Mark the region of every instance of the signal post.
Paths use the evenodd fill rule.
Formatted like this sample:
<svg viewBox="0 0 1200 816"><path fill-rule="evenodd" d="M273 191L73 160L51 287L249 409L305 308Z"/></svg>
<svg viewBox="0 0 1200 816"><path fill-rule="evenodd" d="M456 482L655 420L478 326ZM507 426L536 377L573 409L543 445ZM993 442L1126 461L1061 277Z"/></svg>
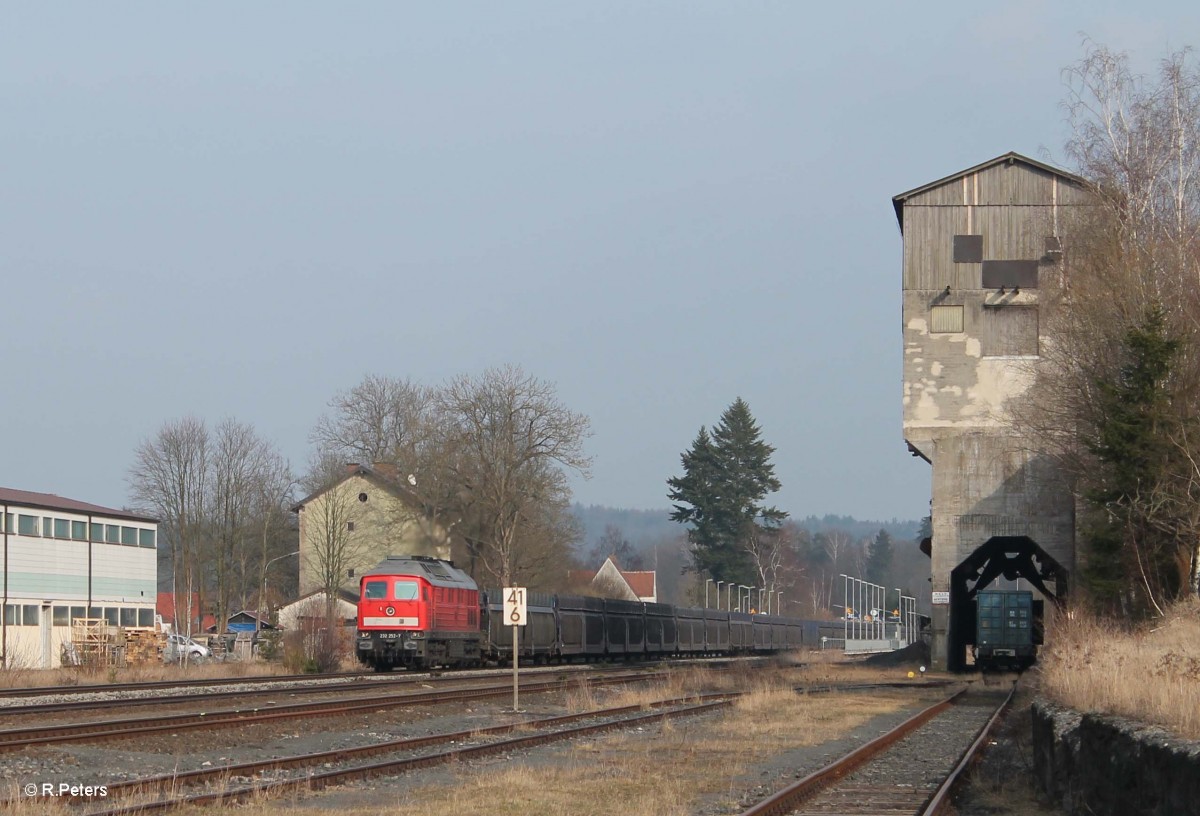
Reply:
<svg viewBox="0 0 1200 816"><path fill-rule="evenodd" d="M526 600L526 587L509 587L503 589L504 603L503 612L506 622L512 626L513 640L512 660L513 672L513 712L519 712L518 657L518 627L526 624L527 605Z"/></svg>

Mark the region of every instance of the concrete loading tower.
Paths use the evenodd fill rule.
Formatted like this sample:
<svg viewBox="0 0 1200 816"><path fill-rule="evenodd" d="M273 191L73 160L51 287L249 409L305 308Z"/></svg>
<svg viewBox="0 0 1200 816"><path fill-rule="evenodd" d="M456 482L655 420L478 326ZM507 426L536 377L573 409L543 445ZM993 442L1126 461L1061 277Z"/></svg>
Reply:
<svg viewBox="0 0 1200 816"><path fill-rule="evenodd" d="M1010 425L1012 402L1028 389L1043 341L1038 318L1039 284L1062 272L1059 226L1063 208L1084 202L1087 194L1084 180L1012 152L893 197L903 241L903 431L909 450L932 465L931 516L932 661L936 668L958 670L966 666L966 650L973 632L972 603L976 593L997 578L1022 578L1049 599L1064 596L1075 563L1073 498L1058 478L1052 461L1031 453Z"/></svg>

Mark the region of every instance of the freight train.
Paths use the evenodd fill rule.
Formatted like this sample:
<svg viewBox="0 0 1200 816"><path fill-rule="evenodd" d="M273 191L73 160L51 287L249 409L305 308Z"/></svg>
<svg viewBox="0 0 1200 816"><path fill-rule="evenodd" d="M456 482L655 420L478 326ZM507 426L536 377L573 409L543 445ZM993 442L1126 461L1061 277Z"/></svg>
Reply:
<svg viewBox="0 0 1200 816"><path fill-rule="evenodd" d="M985 590L976 594L975 666L982 671L1003 670L1021 671L1036 662L1037 646L1043 643L1043 601L1033 599L1033 592L1020 590Z"/></svg>
<svg viewBox="0 0 1200 816"><path fill-rule="evenodd" d="M710 609L681 608L667 604L533 593L527 596L527 624L518 630L517 652L520 660L549 661L770 653L817 646L823 636L841 638L841 624ZM467 667L512 660L512 630L503 622L501 593L497 590L481 591L467 574L447 561L419 556L390 556L361 577L357 621L356 655L360 662L382 672L399 666L416 669L438 666Z"/></svg>

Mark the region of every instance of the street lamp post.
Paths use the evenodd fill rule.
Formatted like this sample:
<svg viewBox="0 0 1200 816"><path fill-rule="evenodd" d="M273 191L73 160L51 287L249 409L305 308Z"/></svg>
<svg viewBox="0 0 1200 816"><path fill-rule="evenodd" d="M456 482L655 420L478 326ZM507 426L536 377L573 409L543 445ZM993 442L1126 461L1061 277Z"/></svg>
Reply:
<svg viewBox="0 0 1200 816"><path fill-rule="evenodd" d="M758 608L760 615L763 611L763 602L764 594L767 590L764 588L758 588ZM769 614L769 608L766 613Z"/></svg>
<svg viewBox="0 0 1200 816"><path fill-rule="evenodd" d="M753 588L746 585L739 585L739 611L743 611L743 596L741 590L750 590ZM747 602L748 600L748 591L747 593Z"/></svg>
<svg viewBox="0 0 1200 816"><path fill-rule="evenodd" d="M708 590L709 584L713 583L713 579L709 578L705 580L705 609L709 608L709 599Z"/></svg>
<svg viewBox="0 0 1200 816"><path fill-rule="evenodd" d="M261 630L261 620L263 601L265 594L265 588L267 569L275 562L289 557L299 555L299 550L270 559L266 562L261 570L260 591L257 613L255 616L255 633Z"/></svg>
<svg viewBox="0 0 1200 816"><path fill-rule="evenodd" d="M716 581L716 599L717 609L720 610L720 596L721 588L725 582L723 581Z"/></svg>
<svg viewBox="0 0 1200 816"><path fill-rule="evenodd" d="M732 581L728 583L727 600L727 611L732 611L732 606L731 604L732 592L734 585Z"/></svg>

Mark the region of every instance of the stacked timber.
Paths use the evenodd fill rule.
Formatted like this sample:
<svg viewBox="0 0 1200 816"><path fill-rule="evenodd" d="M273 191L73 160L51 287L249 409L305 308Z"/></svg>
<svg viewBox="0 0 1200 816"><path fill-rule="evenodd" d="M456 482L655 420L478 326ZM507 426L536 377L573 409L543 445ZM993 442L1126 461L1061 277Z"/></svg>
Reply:
<svg viewBox="0 0 1200 816"><path fill-rule="evenodd" d="M125 660L128 665L141 665L157 663L162 661L166 640L165 635L152 628L124 628L124 644Z"/></svg>
<svg viewBox="0 0 1200 816"><path fill-rule="evenodd" d="M78 664L85 667L119 667L124 665L124 641L120 628L112 625L102 618L75 618L72 622L72 644Z"/></svg>

